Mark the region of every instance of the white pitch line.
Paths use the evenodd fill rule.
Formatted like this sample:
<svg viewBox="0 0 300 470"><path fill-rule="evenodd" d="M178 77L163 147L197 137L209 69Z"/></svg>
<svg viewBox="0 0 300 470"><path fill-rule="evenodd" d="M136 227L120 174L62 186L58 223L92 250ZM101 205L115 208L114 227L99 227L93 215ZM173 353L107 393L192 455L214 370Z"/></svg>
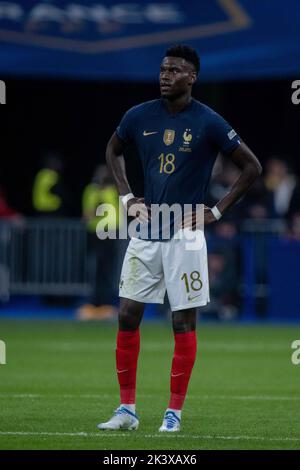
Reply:
<svg viewBox="0 0 300 470"><path fill-rule="evenodd" d="M54 432L33 432L13 431L0 431L0 435L25 436L39 436L37 435L44 436L60 436L81 437L88 437L93 435L85 432L74 433ZM97 436L96 432L94 435Z"/></svg>
<svg viewBox="0 0 300 470"><path fill-rule="evenodd" d="M248 400L253 401L251 400L268 401L300 401L300 396L289 396L255 395L241 395L237 396L233 395L234 396L228 395L206 395L194 396L196 395L189 396L188 394L188 398L193 399L202 400L200 399L207 400L243 400L247 401Z"/></svg>
<svg viewBox="0 0 300 470"><path fill-rule="evenodd" d="M268 351L277 352L286 351L287 347L285 343L252 343L248 342L242 343L228 343L208 341L201 343L201 351L228 352L264 352ZM54 350L57 352L71 352L80 350L92 351L113 351L114 349L112 342L95 343L81 342L77 343L59 342L37 342L32 345L44 350ZM171 353L173 350L173 343L167 342L169 343L145 341L142 347L142 351L146 352L159 351L168 351Z"/></svg>
<svg viewBox="0 0 300 470"><path fill-rule="evenodd" d="M5 397L10 398L40 398L43 396L40 394L16 394L4 393L0 393L0 397L5 398Z"/></svg>
<svg viewBox="0 0 300 470"><path fill-rule="evenodd" d="M165 434L163 436L160 434L141 434L128 432L124 433L108 433L104 431L96 433L78 432L79 433L56 432L33 432L11 431L0 431L0 435L7 436L50 436L55 437L55 436L78 437L95 437L99 438L108 437L113 437L117 438L122 437L128 437L131 435L136 437L151 438L158 438L162 439L166 438L185 439L214 440L245 440L268 441L276 441L283 442L287 441L296 442L300 442L300 438L286 437L275 437L253 436L242 435L238 436L209 435L205 435Z"/></svg>
<svg viewBox="0 0 300 470"><path fill-rule="evenodd" d="M197 400L227 400L256 401L254 400L263 401L300 401L300 396L283 396L261 395L237 395L239 396L231 395L188 395L188 399ZM60 398L67 399L71 398L90 399L108 399L112 396L108 394L103 394L102 395L100 391L99 394L63 394L59 395L55 394L50 395L36 394L20 394L0 393L0 397L5 398L13 398L17 399L20 398L39 399L48 398L46 399L56 398L54 399ZM153 398L154 394L139 394L138 396L142 398Z"/></svg>

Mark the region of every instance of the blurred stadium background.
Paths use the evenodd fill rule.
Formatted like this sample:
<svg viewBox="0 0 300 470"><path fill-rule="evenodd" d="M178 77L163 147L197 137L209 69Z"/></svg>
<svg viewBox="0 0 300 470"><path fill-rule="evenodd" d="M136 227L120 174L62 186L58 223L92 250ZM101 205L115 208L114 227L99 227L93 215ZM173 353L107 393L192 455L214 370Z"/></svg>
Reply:
<svg viewBox="0 0 300 470"><path fill-rule="evenodd" d="M300 322L299 272L300 256L300 188L299 137L300 107L292 103L292 82L300 78L300 6L298 0L259 0L215 0L158 2L68 1L0 1L0 79L5 82L7 105L1 108L0 218L0 339L14 338L14 325L24 325L26 319L83 319L115 320L118 306L117 288L119 272L126 243L122 241L98 241L94 235L97 222L95 211L98 204L104 201L115 201L116 193L105 167L105 146L125 111L136 104L159 97L158 78L160 61L168 44L183 42L196 47L201 57L201 73L194 90L194 97L212 107L227 119L259 158L264 170L261 178L244 198L219 222L207 230L212 303L198 313L201 321L244 323L275 323ZM216 162L206 204L211 206L224 195L236 177L236 170L220 157ZM131 186L136 196L143 194L143 177L136 149L130 148L125 156ZM163 307L147 306L145 318L150 321L168 319L169 308L167 302ZM3 395L17 389L21 395L24 390L10 373ZM111 337L110 326L102 322L101 338ZM35 331L42 339L46 323ZM223 340L235 341L224 330ZM83 331L87 342L89 329ZM97 344L96 334L92 339Z"/></svg>

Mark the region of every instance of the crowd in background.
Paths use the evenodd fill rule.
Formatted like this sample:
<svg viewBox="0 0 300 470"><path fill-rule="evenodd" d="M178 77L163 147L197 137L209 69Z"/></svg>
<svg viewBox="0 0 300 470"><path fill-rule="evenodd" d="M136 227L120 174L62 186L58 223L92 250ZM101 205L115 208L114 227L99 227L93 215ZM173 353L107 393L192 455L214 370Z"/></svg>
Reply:
<svg viewBox="0 0 300 470"><path fill-rule="evenodd" d="M207 308L207 312L213 312L225 317L235 317L240 309L242 292L241 279L242 254L239 239L241 233L256 232L263 234L269 234L275 231L287 239L300 242L300 183L285 159L275 156L266 161L263 174L250 189L246 196L227 212L219 222L209 227L208 234L208 243L209 251L208 256L210 279L211 302ZM238 177L239 170L223 158L219 157L214 168L213 176L209 190L207 205L212 206L218 202L228 191ZM265 239L257 236L255 269L257 277L262 285L267 283L268 275L265 260Z"/></svg>
<svg viewBox="0 0 300 470"><path fill-rule="evenodd" d="M251 219L251 227L262 227L267 231L271 219L282 222L282 236L289 240L300 242L300 183L285 157L274 156L265 163L263 176L257 180L245 197L226 213L218 223L211 225L207 231L210 280L211 302L206 310L208 313L217 312L218 316L231 317L237 314L241 295L240 280L240 253L238 242L240 234ZM101 241L96 238L95 229L97 224L96 209L99 204L107 202L118 205L118 194L105 165L99 165L82 193L82 219L86 225L88 236L89 265L92 273L93 293L87 304L82 306L79 313L82 317L90 318L95 314L105 317L114 316L116 312L113 299L117 296L117 290L115 270L120 268L116 258L121 251L116 248L117 242L113 240ZM32 188L32 205L35 215L41 217L68 217L72 193L65 184L63 163L63 159L58 153L48 153L42 161L40 169L35 176ZM211 207L223 198L238 177L240 171L220 155L214 167L213 175L205 204ZM27 219L9 204L4 189L0 187L0 218L23 228ZM121 221L115 220L116 227Z"/></svg>
<svg viewBox="0 0 300 470"><path fill-rule="evenodd" d="M266 161L262 177L258 179L250 189L245 197L230 210L214 228L219 235L226 237L238 230L245 218L257 221L282 218L287 222L287 234L292 238L299 239L300 186L299 181L284 157L275 156ZM40 168L34 178L32 189L32 206L35 214L44 216L67 217L72 213L71 206L72 196L71 191L65 184L63 158L60 154L49 152L41 162ZM225 195L238 177L239 170L221 156L217 160L213 170L212 178L205 204L211 207ZM14 221L20 220L24 217L16 208L12 208L7 198L5 189L0 184L0 217ZM102 186L113 185L113 181L101 166L96 167L93 175L87 185L91 183Z"/></svg>

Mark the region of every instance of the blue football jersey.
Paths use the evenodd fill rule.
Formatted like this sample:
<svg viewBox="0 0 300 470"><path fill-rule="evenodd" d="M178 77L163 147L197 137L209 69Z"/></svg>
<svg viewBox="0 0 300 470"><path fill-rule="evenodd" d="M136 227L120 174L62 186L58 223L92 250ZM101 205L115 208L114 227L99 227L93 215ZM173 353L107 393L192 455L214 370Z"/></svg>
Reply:
<svg viewBox="0 0 300 470"><path fill-rule="evenodd" d="M137 147L144 171L144 198L147 205L164 203L171 205L175 203L184 204L200 204L204 201L212 170L218 153L228 154L235 150L240 144L240 138L228 123L218 114L207 106L192 98L187 107L175 115L170 114L162 98L137 105L126 112L117 128L116 133L121 140L128 144L133 143Z"/></svg>

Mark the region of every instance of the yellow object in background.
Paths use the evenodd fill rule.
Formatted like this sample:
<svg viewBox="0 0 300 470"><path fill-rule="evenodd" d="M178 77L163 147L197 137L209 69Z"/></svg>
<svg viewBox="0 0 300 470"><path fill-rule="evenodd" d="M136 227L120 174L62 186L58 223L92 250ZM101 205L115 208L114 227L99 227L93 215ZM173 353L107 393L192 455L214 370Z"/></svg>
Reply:
<svg viewBox="0 0 300 470"><path fill-rule="evenodd" d="M114 185L110 185L102 187L95 183L90 183L85 189L83 193L82 204L83 214L87 222L88 232L96 232L96 228L101 216L96 216L96 211L97 207L101 204L110 204L114 209L104 216L108 219L108 222L110 227L118 228L122 222L119 215L119 195L117 190Z"/></svg>
<svg viewBox="0 0 300 470"><path fill-rule="evenodd" d="M62 203L62 199L57 195L56 195L51 192L58 182L60 176L58 172L52 169L44 168L38 172L35 178L33 186L33 206L36 211L41 212L52 212L56 211L60 208Z"/></svg>

